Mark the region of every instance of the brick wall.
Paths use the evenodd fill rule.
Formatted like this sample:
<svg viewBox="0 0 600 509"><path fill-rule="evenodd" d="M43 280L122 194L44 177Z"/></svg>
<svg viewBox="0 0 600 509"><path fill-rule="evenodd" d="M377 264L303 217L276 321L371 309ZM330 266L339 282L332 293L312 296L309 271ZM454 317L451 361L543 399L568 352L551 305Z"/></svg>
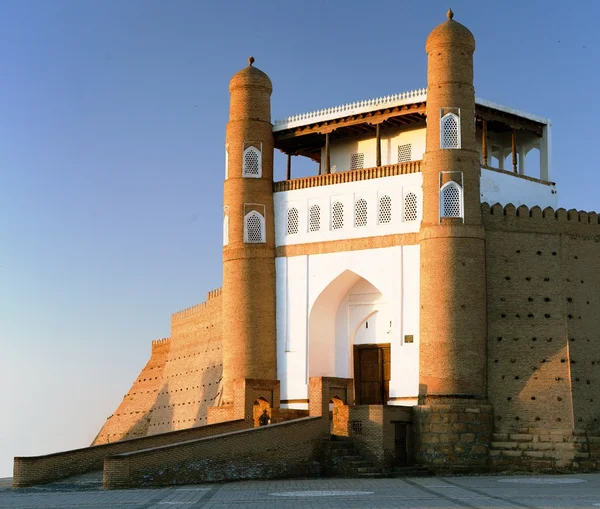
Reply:
<svg viewBox="0 0 600 509"><path fill-rule="evenodd" d="M170 348L170 340L166 338L153 341L152 346L151 357L138 376L116 410L107 420L94 440L91 445L98 445L121 440L146 436L148 432L148 427L156 400L157 395L162 389L164 381L164 371Z"/></svg>
<svg viewBox="0 0 600 509"><path fill-rule="evenodd" d="M105 458L104 475L104 486L108 488L118 488L130 486L153 486L242 479L258 479L317 476L321 474L329 433L329 420L325 417L308 417L303 419L235 432L209 438L109 457Z"/></svg>
<svg viewBox="0 0 600 509"><path fill-rule="evenodd" d="M150 448L229 432L246 428L248 424L243 419L225 423L193 428L185 430L139 438L47 455L34 457L18 457L14 458L13 487L23 487L46 483L69 476L96 470L102 469L105 457L111 455Z"/></svg>
<svg viewBox="0 0 600 509"><path fill-rule="evenodd" d="M222 358L221 289L208 292L207 301L172 315L170 339L153 341L151 358L136 379L116 411L108 418L92 445L96 445L208 424L207 408L218 403L223 362Z"/></svg>
<svg viewBox="0 0 600 509"><path fill-rule="evenodd" d="M483 213L487 236L486 256L488 315L488 395L494 409L496 426L500 434L520 429L545 429L548 435L563 429L586 429L600 436L600 398L596 387L600 382L600 315L597 311L600 304L600 228L597 214L572 211L533 208L495 205L491 209L484 204Z"/></svg>
<svg viewBox="0 0 600 509"><path fill-rule="evenodd" d="M221 290L216 290L208 293L206 302L172 315L171 328L171 345L168 358L165 365L163 383L161 388L157 393L148 428L148 434L160 433L207 424L207 408L218 404L223 365L221 311L222 303Z"/></svg>
<svg viewBox="0 0 600 509"><path fill-rule="evenodd" d="M347 407L348 433L362 454L369 459L385 472L390 470L396 457L395 444L395 422L411 423L412 417L412 407L376 405L359 405L357 406Z"/></svg>

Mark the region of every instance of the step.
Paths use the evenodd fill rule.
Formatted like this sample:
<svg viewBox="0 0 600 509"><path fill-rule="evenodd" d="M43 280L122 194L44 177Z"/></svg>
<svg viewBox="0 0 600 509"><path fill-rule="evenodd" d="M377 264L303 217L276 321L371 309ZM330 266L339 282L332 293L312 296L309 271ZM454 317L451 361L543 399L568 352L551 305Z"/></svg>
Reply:
<svg viewBox="0 0 600 509"><path fill-rule="evenodd" d="M431 471L426 467L420 466L414 466L410 467L394 467L391 473L392 476L399 477L425 477L433 475Z"/></svg>
<svg viewBox="0 0 600 509"><path fill-rule="evenodd" d="M371 466L366 466L362 467L355 468L355 472L359 474L366 473L381 473L381 472L377 467Z"/></svg>
<svg viewBox="0 0 600 509"><path fill-rule="evenodd" d="M362 478L381 478L385 477L382 473L378 472L379 473L359 473L358 472L357 477Z"/></svg>

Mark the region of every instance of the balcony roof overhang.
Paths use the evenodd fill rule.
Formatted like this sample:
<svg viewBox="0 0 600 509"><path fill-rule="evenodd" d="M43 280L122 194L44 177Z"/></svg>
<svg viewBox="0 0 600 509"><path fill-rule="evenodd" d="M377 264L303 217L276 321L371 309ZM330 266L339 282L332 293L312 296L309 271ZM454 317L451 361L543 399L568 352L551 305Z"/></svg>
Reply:
<svg viewBox="0 0 600 509"><path fill-rule="evenodd" d="M426 126L426 89L420 89L415 91L346 105L296 116L275 122L273 129L275 140L275 148L289 154L305 156L320 162L321 150L325 143L325 134L330 133L330 142L370 137L374 137L377 124L383 131L393 128ZM488 131L503 133L513 130L527 130L541 137L545 126L550 125L550 120L484 100L476 97L476 118L487 122Z"/></svg>

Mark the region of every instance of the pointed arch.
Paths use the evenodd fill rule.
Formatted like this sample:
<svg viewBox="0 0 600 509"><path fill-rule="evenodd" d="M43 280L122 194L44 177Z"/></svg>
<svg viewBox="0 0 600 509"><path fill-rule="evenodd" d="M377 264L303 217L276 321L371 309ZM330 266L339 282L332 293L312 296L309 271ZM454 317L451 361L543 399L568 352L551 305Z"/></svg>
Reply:
<svg viewBox="0 0 600 509"><path fill-rule="evenodd" d="M299 230L299 213L297 207L290 207L287 212L287 226L286 235L291 235L298 234Z"/></svg>
<svg viewBox="0 0 600 509"><path fill-rule="evenodd" d="M440 119L440 145L441 149L461 149L460 123L460 117L454 113L447 113Z"/></svg>
<svg viewBox="0 0 600 509"><path fill-rule="evenodd" d="M264 216L255 210L253 210L246 214L244 221L244 243L266 243L265 220Z"/></svg>
<svg viewBox="0 0 600 509"><path fill-rule="evenodd" d="M440 188L440 217L457 218L464 218L463 205L463 189L456 181L449 181Z"/></svg>
<svg viewBox="0 0 600 509"><path fill-rule="evenodd" d="M253 146L250 146L244 150L243 155L243 177L256 178L260 178L262 175L262 155L260 150Z"/></svg>

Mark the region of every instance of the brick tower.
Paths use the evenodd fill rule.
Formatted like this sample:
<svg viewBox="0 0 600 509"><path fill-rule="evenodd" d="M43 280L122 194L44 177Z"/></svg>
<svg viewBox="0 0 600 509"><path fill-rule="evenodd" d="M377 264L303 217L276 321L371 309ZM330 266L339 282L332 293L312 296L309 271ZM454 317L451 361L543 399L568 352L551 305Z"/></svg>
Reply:
<svg viewBox="0 0 600 509"><path fill-rule="evenodd" d="M231 403L233 395L232 381L239 378L276 379L275 268L273 186L273 150L274 144L270 112L271 81L267 75L252 65L255 59L250 57L248 66L234 75L229 84L230 98L230 113L226 131L226 175L224 186L223 310L223 403Z"/></svg>
<svg viewBox="0 0 600 509"><path fill-rule="evenodd" d="M427 38L428 74L426 150L422 167L423 181L423 218L420 234L420 355L419 406L415 410L419 446L417 452L418 461L425 464L459 465L466 468L480 468L486 464L493 423L491 408L487 403L486 372L486 334L485 230L482 223L480 199L480 156L476 149L473 67L474 37L467 28L453 20L453 12L448 11L448 20L435 28ZM435 452L425 444L438 443Z"/></svg>
<svg viewBox="0 0 600 509"><path fill-rule="evenodd" d="M452 19L454 14L449 10L448 20L434 29L427 39L428 70L426 150L423 167L424 214L420 237L421 262L420 391L427 401L437 398L486 398L486 293L485 270L485 234L482 224L480 201L480 156L476 149L475 120L475 99L473 83L473 56L475 41L470 31Z"/></svg>

